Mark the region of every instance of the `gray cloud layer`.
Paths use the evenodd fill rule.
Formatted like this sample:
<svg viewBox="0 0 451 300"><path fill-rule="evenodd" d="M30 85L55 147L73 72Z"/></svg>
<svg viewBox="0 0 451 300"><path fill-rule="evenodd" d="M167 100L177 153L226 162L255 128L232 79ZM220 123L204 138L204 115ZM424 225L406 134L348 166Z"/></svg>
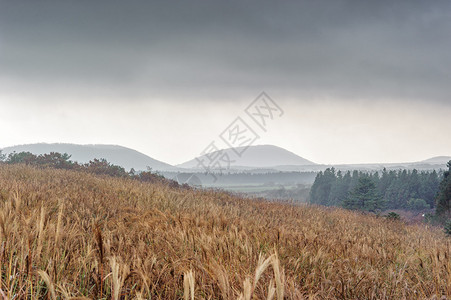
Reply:
<svg viewBox="0 0 451 300"><path fill-rule="evenodd" d="M451 55L451 1L244 1L22 1L0 2L0 90L13 90L19 87L32 93L53 89L63 94L78 91L88 93L113 93L138 96L158 95L169 99L174 96L227 93L250 91L288 92L293 98L312 95L374 99L410 99L450 103Z"/></svg>

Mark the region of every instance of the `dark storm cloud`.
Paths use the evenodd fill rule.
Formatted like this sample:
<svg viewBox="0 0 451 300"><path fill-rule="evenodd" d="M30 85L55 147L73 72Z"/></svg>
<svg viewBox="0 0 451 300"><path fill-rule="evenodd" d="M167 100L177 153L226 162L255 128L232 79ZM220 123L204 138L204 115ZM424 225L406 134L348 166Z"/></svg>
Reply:
<svg viewBox="0 0 451 300"><path fill-rule="evenodd" d="M172 96L195 95L201 92L211 95L233 91L286 91L294 97L305 95L317 95L337 97L416 99L449 103L451 94L449 87L451 68L451 2L447 1L273 1L54 1L7 1L0 4L0 89L7 90L22 89L37 93L41 90L56 90L63 93L78 91L101 93L108 91L119 94Z"/></svg>

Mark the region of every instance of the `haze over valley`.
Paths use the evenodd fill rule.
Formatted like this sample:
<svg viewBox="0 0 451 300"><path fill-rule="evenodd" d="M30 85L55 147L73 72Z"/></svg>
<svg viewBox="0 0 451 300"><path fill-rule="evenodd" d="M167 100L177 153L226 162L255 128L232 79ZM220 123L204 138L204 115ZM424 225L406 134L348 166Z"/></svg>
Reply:
<svg viewBox="0 0 451 300"><path fill-rule="evenodd" d="M113 164L123 167L128 171L133 170L137 172L151 170L180 183L198 187L219 188L251 196L259 196L270 199L276 199L280 198L277 193L284 194L286 190L290 191L283 199L304 202L308 201L308 192L318 173L332 167L343 172L357 170L367 172L380 172L384 169L391 170L397 170L401 169L427 171L435 170L439 172L444 169L451 156L436 157L417 162L404 162L384 164L364 164L328 165L314 163L285 149L272 145L262 145L250 146L246 149L240 148L234 149L230 148L218 150L193 159L179 165L174 166L163 162L132 149L115 145L98 145L52 144L39 143L3 148L2 152L6 155L13 153L30 152L36 155L48 154L52 152L69 154L71 160L82 164L86 164L95 159L104 159ZM221 156L226 157L221 164L205 169L205 162ZM234 151L244 150L240 156Z"/></svg>

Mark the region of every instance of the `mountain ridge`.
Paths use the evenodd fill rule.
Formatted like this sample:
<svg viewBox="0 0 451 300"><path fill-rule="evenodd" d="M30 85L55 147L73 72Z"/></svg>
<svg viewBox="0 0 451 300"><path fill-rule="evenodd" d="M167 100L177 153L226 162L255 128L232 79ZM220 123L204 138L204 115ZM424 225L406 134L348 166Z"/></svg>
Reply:
<svg viewBox="0 0 451 300"><path fill-rule="evenodd" d="M226 155L225 159L221 162L228 164L229 160L231 168L235 167L264 168L268 168L286 165L294 165L298 166L307 165L316 165L316 163L310 161L286 149L272 145L255 145L255 146L231 148L228 148L215 151L197 157L176 166L182 168L186 168L190 169L197 168L202 168L198 161L209 161L211 157L216 157Z"/></svg>
<svg viewBox="0 0 451 300"><path fill-rule="evenodd" d="M275 171L318 171L324 168L334 166L338 168L369 169L376 169L386 166L390 168L402 167L413 168L445 166L448 161L451 160L451 156L437 156L419 161L406 163L377 163L355 164L318 164L308 160L286 149L273 145L258 145L247 147L239 147L234 149L242 154L241 158L235 153L233 148L223 149L207 154L213 156L220 151L228 154L231 160L235 160L235 162L230 164L230 169L243 170L271 169ZM0 148L4 154L8 154L14 151L18 152L27 151L37 155L52 152L68 153L72 155L71 159L80 163L86 163L95 158L99 159L104 158L114 164L122 166L126 169L145 170L149 167L156 171L182 171L204 170L196 159L203 159L208 161L207 157L202 155L178 165L172 165L153 158L134 149L118 145L108 144L90 144L54 143L33 143ZM214 166L211 171L215 171ZM226 167L223 163L222 167Z"/></svg>
<svg viewBox="0 0 451 300"><path fill-rule="evenodd" d="M417 163L426 163L441 164L445 164L449 161L451 160L451 156L437 156L424 160L423 160Z"/></svg>
<svg viewBox="0 0 451 300"><path fill-rule="evenodd" d="M18 152L27 151L37 155L46 153L55 152L66 153L71 155L71 160L81 163L86 163L96 158L99 159L103 158L114 164L121 166L128 170L132 168L136 170L145 170L149 167L155 170L172 170L176 169L174 166L158 160L136 150L122 146L107 144L86 144L84 145L68 143L37 143L33 144L25 144L2 148L3 154L8 154L12 152Z"/></svg>

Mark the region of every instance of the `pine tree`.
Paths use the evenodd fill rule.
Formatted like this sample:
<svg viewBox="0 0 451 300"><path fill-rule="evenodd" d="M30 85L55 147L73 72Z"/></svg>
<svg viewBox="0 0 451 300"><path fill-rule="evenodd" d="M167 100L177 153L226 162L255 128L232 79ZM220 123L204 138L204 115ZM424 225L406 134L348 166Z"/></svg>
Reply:
<svg viewBox="0 0 451 300"><path fill-rule="evenodd" d="M438 175L436 171L434 169L434 171L430 173L424 172L421 173L421 177L422 177L420 186L419 191L419 198L424 199L429 206L431 207L435 207L435 198L440 184Z"/></svg>
<svg viewBox="0 0 451 300"><path fill-rule="evenodd" d="M314 183L311 188L310 195L310 203L315 204L330 206L331 205L330 200L331 191L334 184L336 180L335 172L335 168L328 168L323 172L319 172L316 178Z"/></svg>
<svg viewBox="0 0 451 300"><path fill-rule="evenodd" d="M447 165L449 169L448 171L444 172L444 176L442 181L440 184L440 188L436 200L436 215L445 220L451 218L451 161L449 161Z"/></svg>
<svg viewBox="0 0 451 300"><path fill-rule="evenodd" d="M349 171L345 173L344 177L340 171L338 172L337 173L337 179L331 192L331 196L333 200L333 205L336 206L340 206L343 201L347 198L349 193L351 180L351 175Z"/></svg>
<svg viewBox="0 0 451 300"><path fill-rule="evenodd" d="M343 203L343 207L349 209L365 210L366 211L375 212L382 209L383 205L382 198L378 195L376 185L372 179L368 176L362 176L359 180L356 186L352 191L347 199L345 199Z"/></svg>

